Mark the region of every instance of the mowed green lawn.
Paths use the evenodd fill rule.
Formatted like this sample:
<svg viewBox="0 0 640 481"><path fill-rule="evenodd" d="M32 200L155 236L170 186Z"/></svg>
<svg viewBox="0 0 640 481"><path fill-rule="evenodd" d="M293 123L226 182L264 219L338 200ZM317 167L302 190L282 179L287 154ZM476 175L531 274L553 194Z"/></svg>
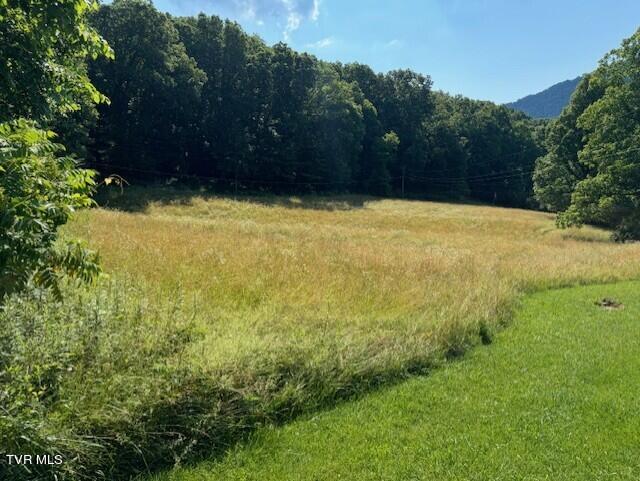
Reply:
<svg viewBox="0 0 640 481"><path fill-rule="evenodd" d="M512 325L497 335L491 345L478 348L427 377L417 378L282 427L265 428L257 432L248 445L240 446L220 460L152 478L157 481L254 480L258 481L411 480L640 480L640 281L610 285L583 287L538 293L527 298ZM625 305L621 309L607 310L594 304L603 297L612 297Z"/></svg>

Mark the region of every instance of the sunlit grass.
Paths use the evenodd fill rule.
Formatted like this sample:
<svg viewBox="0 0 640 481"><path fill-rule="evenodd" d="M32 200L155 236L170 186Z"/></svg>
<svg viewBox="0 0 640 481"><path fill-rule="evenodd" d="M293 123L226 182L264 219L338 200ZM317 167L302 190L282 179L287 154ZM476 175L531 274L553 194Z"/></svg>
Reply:
<svg viewBox="0 0 640 481"><path fill-rule="evenodd" d="M590 227L576 232L556 230L552 215L537 212L481 206L352 197L320 198L279 197L235 200L185 191L129 189L115 204L129 209L96 209L80 214L68 230L85 238L100 252L107 271L117 275L124 272L145 282L154 295L171 296L177 292L197 304L202 339L190 347L191 364L197 368L225 374L234 385L257 380L268 367L294 359L312 369L384 371L390 365L394 371L432 358L434 352L457 351L480 332L507 320L519 292L583 283L634 278L640 274L640 244L619 245L607 241L608 233Z"/></svg>
<svg viewBox="0 0 640 481"><path fill-rule="evenodd" d="M101 255L111 282L102 281L81 296L71 295L62 302L15 299L6 314L9 335L48 347L33 362L24 364L19 344L9 360L19 369L37 373L42 366L72 366L60 370L50 396L38 402L40 411L22 410L14 426L35 426L36 438L68 453L69 462L60 468L64 473L108 472L111 479L128 479L130 475L221 454L258 427L283 421L411 376L428 372L480 342L489 342L497 330L509 321L523 293L555 287L640 277L640 244L619 245L608 241L608 232L596 229L559 231L550 214L493 207L355 197L270 197L230 199L194 191L131 188L121 196L107 196L103 207L79 213L65 231L68 236L85 238ZM33 318L48 320L43 341L23 336L22 329L34 323ZM31 393L31 378L18 376L12 384ZM9 439L21 443L23 428L9 430ZM69 327L63 329L65 312L70 313ZM70 335L74 325L82 336ZM49 433L67 432L61 439Z"/></svg>
<svg viewBox="0 0 640 481"><path fill-rule="evenodd" d="M452 363L431 376L419 378L283 426L262 428L247 443L215 462L207 462L148 478L158 481L331 481L339 479L365 481L399 481L520 480L593 481L607 479L635 481L640 478L640 461L636 453L640 437L640 418L637 414L637 385L640 380L640 300L637 295L640 282L593 286L538 293L526 299L513 325L498 335L491 346L475 350L459 362ZM605 296L615 298L625 307L608 312L594 303Z"/></svg>

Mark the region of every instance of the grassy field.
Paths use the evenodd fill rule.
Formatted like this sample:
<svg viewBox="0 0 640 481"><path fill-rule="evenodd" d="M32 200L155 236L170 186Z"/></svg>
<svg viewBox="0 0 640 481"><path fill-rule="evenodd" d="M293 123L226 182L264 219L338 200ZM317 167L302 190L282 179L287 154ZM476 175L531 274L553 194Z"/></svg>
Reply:
<svg viewBox="0 0 640 481"><path fill-rule="evenodd" d="M280 428L265 428L257 433L247 447L236 449L222 460L152 478L156 481L332 481L337 479L370 480L531 480L584 481L609 479L634 481L640 478L638 447L640 440L640 418L637 386L640 382L640 282L573 288L536 294L527 298L513 326L499 334L491 346L480 348L428 377L418 378ZM604 297L616 298L624 307L608 311L594 304Z"/></svg>
<svg viewBox="0 0 640 481"><path fill-rule="evenodd" d="M97 352L82 370L62 368L54 403L45 404L44 438L64 426L71 439L100 439L99 446L86 445L93 455L75 456L75 446L63 446L75 460L95 462L77 469L108 470L108 479L127 479L127 475L222 452L259 426L284 421L417 374L426 373L477 344L486 343L509 321L523 294L550 288L640 278L640 244L613 244L607 232L596 229L558 231L551 215L538 212L469 205L348 197L271 197L231 199L182 190L132 188L106 198L101 208L79 213L65 234L86 239L99 253L116 289L101 287L98 296L53 316L62 320L70 310L78 333L74 352ZM54 342L60 358L66 359L68 349L60 338ZM92 323L100 326L98 337L84 327ZM50 333L60 332L60 325L53 324ZM18 302L11 312L25 311ZM87 379L98 380L87 391ZM86 413L75 421L72 413Z"/></svg>
<svg viewBox="0 0 640 481"><path fill-rule="evenodd" d="M228 371L241 377L259 375L265 362L302 362L315 369L362 370L382 370L418 364L434 350L461 347L467 338L507 320L515 299L522 292L582 283L627 279L640 275L640 245L617 245L607 241L608 233L589 228L581 231L558 231L551 215L536 212L476 206L356 198L318 199L280 198L236 201L194 194L149 190L128 192L130 212L102 209L82 213L71 228L73 234L87 239L101 254L108 273L128 273L164 296L180 292L196 305L203 339L192 346L191 360L199 369Z"/></svg>

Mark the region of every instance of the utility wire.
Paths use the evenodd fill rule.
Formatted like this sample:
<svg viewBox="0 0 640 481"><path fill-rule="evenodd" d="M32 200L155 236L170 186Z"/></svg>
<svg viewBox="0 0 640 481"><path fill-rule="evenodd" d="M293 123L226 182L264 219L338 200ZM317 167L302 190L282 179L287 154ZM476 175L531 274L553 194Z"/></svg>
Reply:
<svg viewBox="0 0 640 481"><path fill-rule="evenodd" d="M354 180L342 181L286 181L262 180L206 176L176 172L168 172L97 162L90 162L91 165L137 173L152 175L170 178L178 178L217 182L226 182L236 184L309 186L314 185L323 186L338 185L350 185L359 184L363 181ZM506 181L524 176L533 174L535 170L524 170L520 169L510 170L467 177L425 177L409 175L390 177L389 181L405 179L417 182L424 182L439 187L453 186L465 182L469 184L486 184L497 182ZM603 156L599 160L614 158L633 152L640 151L640 146ZM384 184L388 181L366 181L370 184ZM623 195L633 195L640 191L620 194ZM304 174L315 178L319 176L309 174ZM477 193L480 189L474 188Z"/></svg>
<svg viewBox="0 0 640 481"><path fill-rule="evenodd" d="M192 174L184 174L177 172L171 173L154 170L120 166L97 162L91 162L92 165L100 166L114 169L160 176L170 178L187 178L197 180L216 181L242 184L281 185L298 185L302 186L315 185L344 185L357 184L361 182L356 180L344 181L325 181L321 182L311 181L276 181L234 178L222 177L204 176ZM386 181L365 181L369 183L386 183ZM392 177L388 180L399 180L403 177Z"/></svg>

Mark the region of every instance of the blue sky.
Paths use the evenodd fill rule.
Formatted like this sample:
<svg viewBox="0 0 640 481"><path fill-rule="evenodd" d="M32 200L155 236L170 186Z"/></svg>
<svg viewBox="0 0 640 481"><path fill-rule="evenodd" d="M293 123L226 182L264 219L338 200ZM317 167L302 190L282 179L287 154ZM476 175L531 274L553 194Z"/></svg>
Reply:
<svg viewBox="0 0 640 481"><path fill-rule="evenodd" d="M431 76L437 89L474 98L505 102L539 91L559 81L573 78L594 68L601 57L640 27L640 0L154 0L158 8L176 15L192 15L202 11L236 20L249 32L258 34L270 44L283 40L296 49L310 52L323 59L365 63L380 71L401 68L409 68Z"/></svg>

